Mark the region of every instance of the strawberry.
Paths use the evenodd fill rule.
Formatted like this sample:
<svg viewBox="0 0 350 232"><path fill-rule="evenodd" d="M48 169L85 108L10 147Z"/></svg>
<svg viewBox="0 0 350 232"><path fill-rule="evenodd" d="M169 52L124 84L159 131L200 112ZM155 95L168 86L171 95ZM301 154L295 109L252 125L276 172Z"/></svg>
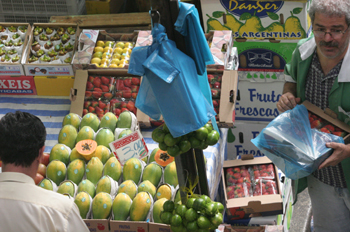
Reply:
<svg viewBox="0 0 350 232"><path fill-rule="evenodd" d="M233 170L234 173L240 173L241 171L242 170L238 167L235 167Z"/></svg>
<svg viewBox="0 0 350 232"><path fill-rule="evenodd" d="M122 91L116 91L115 93L115 97L117 97L121 98L122 96Z"/></svg>
<svg viewBox="0 0 350 232"><path fill-rule="evenodd" d="M331 133L335 131L335 129L333 125L327 124L329 125L325 125L324 128L327 128Z"/></svg>
<svg viewBox="0 0 350 232"><path fill-rule="evenodd" d="M137 108L136 107L132 110L132 114L133 112L136 117L137 115Z"/></svg>
<svg viewBox="0 0 350 232"><path fill-rule="evenodd" d="M345 137L346 133L344 133L346 132L336 131L332 133L335 135L341 137Z"/></svg>
<svg viewBox="0 0 350 232"><path fill-rule="evenodd" d="M121 109L117 108L115 109L114 109L113 113L118 116L120 115L121 111Z"/></svg>
<svg viewBox="0 0 350 232"><path fill-rule="evenodd" d="M213 100L213 106L214 108L218 108L219 106L218 102L216 101L218 100Z"/></svg>
<svg viewBox="0 0 350 232"><path fill-rule="evenodd" d="M126 106L127 109L129 109L129 111L133 111L135 107L135 103L131 101L129 101Z"/></svg>
<svg viewBox="0 0 350 232"><path fill-rule="evenodd" d="M118 99L111 99L110 101L111 107L115 108L119 108L119 107L121 103Z"/></svg>
<svg viewBox="0 0 350 232"><path fill-rule="evenodd" d="M323 127L319 130L322 132L327 133L331 133L328 128L324 127Z"/></svg>
<svg viewBox="0 0 350 232"><path fill-rule="evenodd" d="M99 77L95 77L93 81L94 82L92 82L95 87L100 88L101 84L101 79Z"/></svg>
<svg viewBox="0 0 350 232"><path fill-rule="evenodd" d="M211 83L212 83L213 78L214 80L214 75L209 74L207 75L208 79L208 82Z"/></svg>
<svg viewBox="0 0 350 232"><path fill-rule="evenodd" d="M215 89L211 89L212 98L216 99L214 98L220 98L220 94L219 90Z"/></svg>
<svg viewBox="0 0 350 232"><path fill-rule="evenodd" d="M105 98L110 100L111 98L112 100L113 94L111 93L104 93L104 96Z"/></svg>
<svg viewBox="0 0 350 232"><path fill-rule="evenodd" d="M86 90L91 91L89 90L93 90L94 86L91 82L87 82L86 85Z"/></svg>
<svg viewBox="0 0 350 232"><path fill-rule="evenodd" d="M127 98L131 98L131 89L125 89L124 91L123 89L122 96L122 97Z"/></svg>
<svg viewBox="0 0 350 232"><path fill-rule="evenodd" d="M95 112L95 108L91 106L88 107L88 112L93 113Z"/></svg>
<svg viewBox="0 0 350 232"><path fill-rule="evenodd" d="M130 111L126 108L121 108L121 112L128 111Z"/></svg>
<svg viewBox="0 0 350 232"><path fill-rule="evenodd" d="M103 92L101 88L94 88L94 90L92 91L99 92Z"/></svg>
<svg viewBox="0 0 350 232"><path fill-rule="evenodd" d="M239 173L234 173L233 177L236 179L239 179L241 176L241 174Z"/></svg>
<svg viewBox="0 0 350 232"><path fill-rule="evenodd" d="M94 107L98 106L98 102L96 101L92 101L91 104L92 107Z"/></svg>
<svg viewBox="0 0 350 232"><path fill-rule="evenodd" d="M126 108L127 103L123 101L123 103L122 101L119 108Z"/></svg>
<svg viewBox="0 0 350 232"><path fill-rule="evenodd" d="M137 94L139 93L132 93L131 96L134 100L135 99L137 98Z"/></svg>
<svg viewBox="0 0 350 232"><path fill-rule="evenodd" d="M92 92L90 91L85 91L85 98L91 98L92 94Z"/></svg>
<svg viewBox="0 0 350 232"><path fill-rule="evenodd" d="M221 87L221 83L219 82L215 82L213 86L215 88L220 89Z"/></svg>
<svg viewBox="0 0 350 232"><path fill-rule="evenodd" d="M93 76L89 76L88 78L88 82L91 82L92 83L94 79L94 77Z"/></svg>
<svg viewBox="0 0 350 232"><path fill-rule="evenodd" d="M122 89L123 89L124 85L124 83L122 79L117 79L116 81L115 88L116 86L116 90L118 90L118 91Z"/></svg>
<svg viewBox="0 0 350 232"><path fill-rule="evenodd" d="M87 109L83 109L83 115L82 113L83 116L87 114L88 112L88 110Z"/></svg>
<svg viewBox="0 0 350 232"><path fill-rule="evenodd" d="M102 109L98 106L96 106L95 109L96 114L103 114L104 113L103 109Z"/></svg>
<svg viewBox="0 0 350 232"><path fill-rule="evenodd" d="M321 123L320 119L315 119L311 124L311 128L321 129L320 128L322 127L322 123Z"/></svg>
<svg viewBox="0 0 350 232"><path fill-rule="evenodd" d="M107 106L108 105L104 102L100 100L98 103L100 103L98 105L101 109L105 109Z"/></svg>
<svg viewBox="0 0 350 232"><path fill-rule="evenodd" d="M132 77L131 80L132 84L135 85L140 85L140 78L136 77Z"/></svg>
<svg viewBox="0 0 350 232"><path fill-rule="evenodd" d="M101 85L100 88L101 86L102 92L109 92L109 89L107 85Z"/></svg>
<svg viewBox="0 0 350 232"><path fill-rule="evenodd" d="M104 111L105 115L108 111L109 112L111 111L109 109L105 109Z"/></svg>
<svg viewBox="0 0 350 232"><path fill-rule="evenodd" d="M104 85L108 85L110 83L110 79L104 76L101 77L101 81Z"/></svg>
<svg viewBox="0 0 350 232"><path fill-rule="evenodd" d="M102 92L96 91L95 90L92 94L95 99L99 99L102 95Z"/></svg>
<svg viewBox="0 0 350 232"><path fill-rule="evenodd" d="M139 90L139 86L135 85L131 85L131 90L134 94L135 91L137 93Z"/></svg>
<svg viewBox="0 0 350 232"><path fill-rule="evenodd" d="M131 87L131 78L127 77L126 77L123 82L124 82L124 86Z"/></svg>
<svg viewBox="0 0 350 232"><path fill-rule="evenodd" d="M84 108L87 109L90 105L91 107L91 101L84 101Z"/></svg>

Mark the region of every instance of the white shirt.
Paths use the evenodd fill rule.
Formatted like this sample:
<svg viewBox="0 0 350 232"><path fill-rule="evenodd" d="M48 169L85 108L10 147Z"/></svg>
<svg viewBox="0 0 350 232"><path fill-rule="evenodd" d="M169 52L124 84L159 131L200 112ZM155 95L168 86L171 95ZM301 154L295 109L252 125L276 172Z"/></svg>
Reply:
<svg viewBox="0 0 350 232"><path fill-rule="evenodd" d="M68 197L58 193L44 189L35 185L34 180L25 174L13 172L4 172L0 174L0 232L20 232L24 231L29 232L49 232L53 231L62 232L89 232L88 228L80 216L79 211L73 200Z"/></svg>

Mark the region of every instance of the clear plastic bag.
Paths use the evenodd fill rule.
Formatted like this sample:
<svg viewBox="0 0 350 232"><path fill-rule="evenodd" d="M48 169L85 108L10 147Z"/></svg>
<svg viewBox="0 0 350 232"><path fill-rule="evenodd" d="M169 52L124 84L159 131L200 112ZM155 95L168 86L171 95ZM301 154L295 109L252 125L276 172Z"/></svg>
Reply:
<svg viewBox="0 0 350 232"><path fill-rule="evenodd" d="M304 105L297 105L296 107L281 114L268 124L257 137L251 140L253 144L257 147L289 178L294 179L298 179L309 175L316 170L321 163L332 154L333 149L325 147L326 142L331 142L344 143L343 138L334 135L321 132L315 129L311 129L308 117L308 111Z"/></svg>

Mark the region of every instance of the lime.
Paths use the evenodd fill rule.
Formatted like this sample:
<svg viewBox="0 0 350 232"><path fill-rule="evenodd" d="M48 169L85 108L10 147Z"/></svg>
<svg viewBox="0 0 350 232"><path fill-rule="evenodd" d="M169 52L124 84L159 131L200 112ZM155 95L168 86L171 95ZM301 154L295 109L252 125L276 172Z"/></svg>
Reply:
<svg viewBox="0 0 350 232"><path fill-rule="evenodd" d="M202 140L200 143L199 148L203 150L205 150L208 146L208 145L205 140Z"/></svg>
<svg viewBox="0 0 350 232"><path fill-rule="evenodd" d="M171 222L172 214L173 213L169 212L162 211L161 215L160 216L161 221L165 224L170 224Z"/></svg>
<svg viewBox="0 0 350 232"><path fill-rule="evenodd" d="M170 225L173 226L177 227L182 225L182 220L181 216L177 214L173 214L173 217L172 215Z"/></svg>
<svg viewBox="0 0 350 232"><path fill-rule="evenodd" d="M185 214L185 217L188 222L191 222L196 220L198 216L197 211L192 208L191 208L187 210Z"/></svg>
<svg viewBox="0 0 350 232"><path fill-rule="evenodd" d="M156 142L160 143L164 141L165 133L159 128L155 128L157 129L153 130L152 135L152 139Z"/></svg>
<svg viewBox="0 0 350 232"><path fill-rule="evenodd" d="M207 205L207 203L212 203L212 202L209 196L205 195L201 195L200 198L204 199Z"/></svg>
<svg viewBox="0 0 350 232"><path fill-rule="evenodd" d="M195 137L190 137L189 140L191 144L191 147L194 148L199 148L200 144L200 141Z"/></svg>
<svg viewBox="0 0 350 232"><path fill-rule="evenodd" d="M167 151L168 146L163 142L160 142L158 146L160 147L158 148L164 151Z"/></svg>
<svg viewBox="0 0 350 232"><path fill-rule="evenodd" d="M167 133L164 137L164 143L168 146L174 146L176 144L177 140L178 139L176 139L169 133Z"/></svg>
<svg viewBox="0 0 350 232"><path fill-rule="evenodd" d="M197 231L198 230L198 226L196 221L191 221L193 222L188 222L187 226L186 227L188 231Z"/></svg>
<svg viewBox="0 0 350 232"><path fill-rule="evenodd" d="M185 141L189 139L189 138L188 134L181 136L181 141Z"/></svg>
<svg viewBox="0 0 350 232"><path fill-rule="evenodd" d="M211 232L211 230L207 229L200 229L202 228L199 229L195 232Z"/></svg>
<svg viewBox="0 0 350 232"><path fill-rule="evenodd" d="M213 129L211 124L210 123L206 123L204 126L208 131L209 134Z"/></svg>
<svg viewBox="0 0 350 232"><path fill-rule="evenodd" d="M178 145L175 144L175 145L167 147L167 152L170 156L175 157L181 154L181 151Z"/></svg>
<svg viewBox="0 0 350 232"><path fill-rule="evenodd" d="M184 227L186 227L188 223L187 219L184 217L182 217L182 223Z"/></svg>
<svg viewBox="0 0 350 232"><path fill-rule="evenodd" d="M208 229L210 227L211 223L208 218L202 215L200 216L199 216L197 220L197 225L198 223L199 228L204 229Z"/></svg>
<svg viewBox="0 0 350 232"><path fill-rule="evenodd" d="M191 149L191 144L188 140L184 140L180 142L179 145L181 152L185 153L186 152Z"/></svg>
<svg viewBox="0 0 350 232"><path fill-rule="evenodd" d="M223 213L224 212L224 208L223 204L219 202L215 202L215 203L217 206L218 211L219 213Z"/></svg>
<svg viewBox="0 0 350 232"><path fill-rule="evenodd" d="M170 227L171 231L176 232L183 232L187 231L186 228L183 227L183 225L177 226L173 226L171 225Z"/></svg>
<svg viewBox="0 0 350 232"><path fill-rule="evenodd" d="M191 208L193 208L193 204L196 199L197 198L189 198L187 201L186 206L188 209Z"/></svg>
<svg viewBox="0 0 350 232"><path fill-rule="evenodd" d="M204 127L202 127L198 129L195 132L195 137L199 140L201 141L206 139L208 135L208 130Z"/></svg>
<svg viewBox="0 0 350 232"><path fill-rule="evenodd" d="M164 122L163 127L163 131L166 133L170 133L170 132L166 124Z"/></svg>
<svg viewBox="0 0 350 232"><path fill-rule="evenodd" d="M194 201L193 206L193 208L198 211L199 211L205 208L206 202L203 198L198 198Z"/></svg>
<svg viewBox="0 0 350 232"><path fill-rule="evenodd" d="M173 201L169 200L165 201L167 202L164 202L163 206L163 210L166 212L172 212L174 210L175 204Z"/></svg>
<svg viewBox="0 0 350 232"><path fill-rule="evenodd" d="M185 217L185 214L187 210L187 207L184 205L178 205L178 206L175 211L176 213L182 217Z"/></svg>
<svg viewBox="0 0 350 232"><path fill-rule="evenodd" d="M217 213L212 217L210 219L211 223L214 224L215 227L219 226L223 221L223 215L221 213Z"/></svg>
<svg viewBox="0 0 350 232"><path fill-rule="evenodd" d="M206 143L209 145L215 145L219 140L220 136L219 132L215 131L217 130L212 130L208 135L206 139Z"/></svg>
<svg viewBox="0 0 350 232"><path fill-rule="evenodd" d="M212 202L213 203L207 203L205 206L205 211L206 215L210 216L214 216L217 212L217 206L216 204Z"/></svg>

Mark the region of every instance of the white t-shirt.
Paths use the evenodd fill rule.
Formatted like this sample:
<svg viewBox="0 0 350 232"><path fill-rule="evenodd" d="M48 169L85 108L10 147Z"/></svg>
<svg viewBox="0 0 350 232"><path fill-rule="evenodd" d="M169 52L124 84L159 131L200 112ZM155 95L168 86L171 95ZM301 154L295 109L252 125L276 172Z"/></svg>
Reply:
<svg viewBox="0 0 350 232"><path fill-rule="evenodd" d="M53 231L62 232L89 232L88 228L80 216L79 211L73 200L68 197L58 193L44 189L35 185L34 180L27 175L15 172L2 172L0 176L0 232L19 231L27 231L31 232L42 231L49 232Z"/></svg>

